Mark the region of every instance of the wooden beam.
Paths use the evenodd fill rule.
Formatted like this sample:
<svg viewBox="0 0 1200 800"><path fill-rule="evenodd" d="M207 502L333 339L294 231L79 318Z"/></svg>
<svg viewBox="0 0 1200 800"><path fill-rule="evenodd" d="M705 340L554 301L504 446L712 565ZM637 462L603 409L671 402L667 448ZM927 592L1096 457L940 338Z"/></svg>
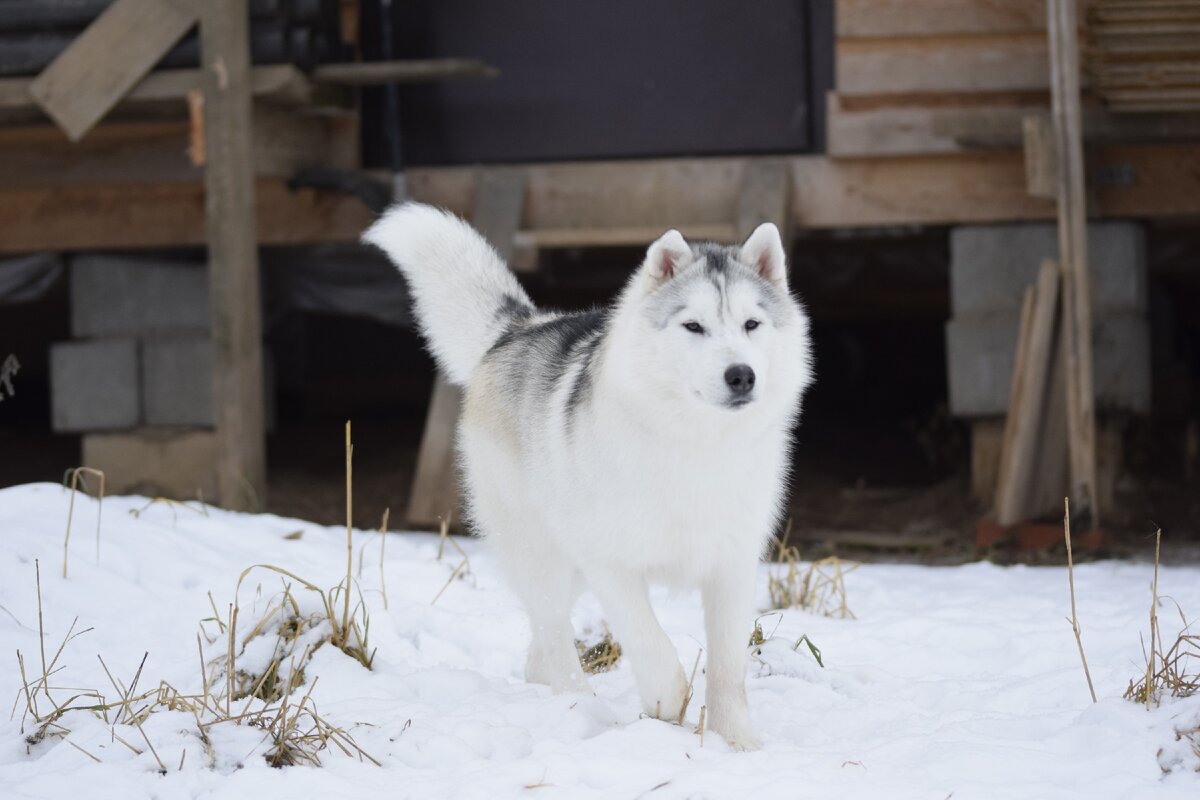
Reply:
<svg viewBox="0 0 1200 800"><path fill-rule="evenodd" d="M30 95L73 141L77 141L113 108L128 92L197 21L198 9L196 5L178 0L116 0L29 85Z"/></svg>
<svg viewBox="0 0 1200 800"><path fill-rule="evenodd" d="M0 172L0 188L77 187L81 185L111 185L200 180L203 174L189 156L189 138L194 132L186 120L158 120L135 122L107 122L95 127L83 141L72 143L53 125L0 127L0 152L5 153L6 165ZM254 171L257 176L292 178L300 168L315 165L353 168L342 148L340 123L334 115L303 114L290 107L264 103L254 109Z"/></svg>
<svg viewBox="0 0 1200 800"><path fill-rule="evenodd" d="M744 242L760 224L772 221L780 231L786 248L790 248L791 234L790 196L791 192L791 177L786 160L753 160L747 165L738 198L736 225L736 240Z"/></svg>
<svg viewBox="0 0 1200 800"><path fill-rule="evenodd" d="M500 75L498 70L477 59L448 59L438 59L344 63L319 65L312 71L313 79L319 83L328 83L349 86L367 86L397 83L421 82L454 78L491 78Z"/></svg>
<svg viewBox="0 0 1200 800"><path fill-rule="evenodd" d="M836 88L839 93L849 95L869 95L893 93L934 92L1020 91L1043 90L1048 86L1046 38L1040 32L991 35L943 37L914 37L899 39L869 39L840 41L836 49Z"/></svg>
<svg viewBox="0 0 1200 800"><path fill-rule="evenodd" d="M1045 0L837 0L835 10L836 34L839 39L874 37L927 36L969 33L1000 33L1045 30Z"/></svg>
<svg viewBox="0 0 1200 800"><path fill-rule="evenodd" d="M1058 161L1054 131L1048 119L1044 115L1038 114L1025 117L1022 121L1027 190L1031 196L1054 201L1057 195Z"/></svg>
<svg viewBox="0 0 1200 800"><path fill-rule="evenodd" d="M205 182L210 301L212 320L215 425L218 444L218 487L221 506L236 510L259 510L266 505L266 482L261 310L254 192L252 114L249 84L248 0L206 0L201 17L201 48L204 77L204 120L206 153Z"/></svg>
<svg viewBox="0 0 1200 800"><path fill-rule="evenodd" d="M120 107L142 108L148 106L177 104L181 109L190 92L201 88L203 74L201 69L178 69L150 72L120 100ZM292 64L256 66L252 68L250 81L252 93L256 99L289 104L305 104L312 99L313 85L301 71ZM30 94L33 78L0 78L0 120L35 121L46 118Z"/></svg>
<svg viewBox="0 0 1200 800"><path fill-rule="evenodd" d="M1057 210L1060 260L1063 271L1063 329L1066 356L1067 420L1070 469L1071 496L1079 516L1098 527L1101 513L1096 488L1096 427L1094 407L1090 274L1087 257L1086 202L1083 157L1076 5L1073 0L1048 0L1048 32L1051 71L1052 115L1058 158Z"/></svg>
<svg viewBox="0 0 1200 800"><path fill-rule="evenodd" d="M1048 418L1049 402L1050 368L1053 354L1056 313L1059 299L1058 265L1050 259L1042 263L1036 286L1029 289L1027 305L1022 307L1022 326L1014 368L995 504L996 522L1005 527L1033 517L1037 513L1034 482L1041 442L1048 438L1043 431L1046 425L1063 425L1065 421Z"/></svg>
<svg viewBox="0 0 1200 800"><path fill-rule="evenodd" d="M69 251L108 249L202 246L206 243L204 185L197 181L144 184L114 184L44 188L0 189L0 253L18 253L42 250ZM289 245L355 241L375 217L357 198L309 189L291 191L284 180L260 178L255 184L256 222L260 245Z"/></svg>

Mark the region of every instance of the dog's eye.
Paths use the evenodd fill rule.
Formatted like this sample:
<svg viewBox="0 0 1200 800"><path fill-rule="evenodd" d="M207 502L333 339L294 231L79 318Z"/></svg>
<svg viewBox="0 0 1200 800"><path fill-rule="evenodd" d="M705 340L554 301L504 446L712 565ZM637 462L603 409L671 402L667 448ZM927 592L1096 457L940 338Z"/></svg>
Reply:
<svg viewBox="0 0 1200 800"><path fill-rule="evenodd" d="M745 323L744 327L747 332L753 331L760 326L760 322L754 319L750 319Z"/></svg>
<svg viewBox="0 0 1200 800"><path fill-rule="evenodd" d="M692 321L690 321L683 324L684 328L692 333L701 334L705 332L704 328L699 323Z"/></svg>

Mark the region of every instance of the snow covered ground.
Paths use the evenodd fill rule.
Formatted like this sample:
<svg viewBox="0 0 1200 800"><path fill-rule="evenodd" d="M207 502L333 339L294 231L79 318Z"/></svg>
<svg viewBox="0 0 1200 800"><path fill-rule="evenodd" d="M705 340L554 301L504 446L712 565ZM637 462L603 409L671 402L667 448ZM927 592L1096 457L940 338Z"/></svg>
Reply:
<svg viewBox="0 0 1200 800"><path fill-rule="evenodd" d="M17 713L0 723L0 796L61 798L540 797L969 798L1190 798L1200 796L1200 760L1174 730L1200 725L1200 697L1168 702L1151 712L1120 697L1143 663L1138 636L1146 627L1151 566L1106 562L1076 567L1079 613L1099 703L1092 705L1070 628L1066 569L972 565L950 568L866 564L845 580L854 620L827 619L796 610L785 612L747 679L751 711L765 745L760 753L735 753L711 733L702 742L694 731L700 703L693 702L686 727L642 718L628 664L592 678L595 695L556 696L521 679L528 631L516 601L477 542L465 542L471 574L442 590L461 558L454 552L437 561L438 539L425 535L389 536L383 562L389 605L383 608L378 537L356 531L355 561L364 545L361 587L370 611L370 644L378 649L371 672L329 645L318 649L304 675L320 714L349 733L382 767L327 750L321 767L268 767L260 730L227 724L213 729L213 758L206 758L190 714L152 714L143 729L168 770L162 775L150 752L137 753L113 739L109 727L85 712L67 715L71 735L28 747L22 734L18 648L30 672L40 671L34 560L39 560L48 660L76 616L86 633L66 644L52 685L113 690L96 655L126 684L148 650L140 686L153 688L161 679L186 692L202 691L196 636L200 620L232 602L238 576L246 566L268 561L327 588L337 584L345 570L345 531L287 519L151 505L141 498L109 498L103 503L100 560L95 555L96 502L76 499L68 579L60 573L69 494L54 484L0 489L0 691ZM688 669L703 641L698 597L660 593L655 604ZM1200 569L1163 567L1159 591L1200 616ZM262 615L280 588L278 575L256 571L242 584L242 621ZM600 610L587 596L576 611L577 629L600 629ZM821 648L825 668L792 643L804 633ZM1170 604L1160 610L1164 633L1174 639L1178 617ZM224 643L206 644L206 658L217 657ZM145 751L134 728L120 734ZM767 566L760 587L765 606Z"/></svg>

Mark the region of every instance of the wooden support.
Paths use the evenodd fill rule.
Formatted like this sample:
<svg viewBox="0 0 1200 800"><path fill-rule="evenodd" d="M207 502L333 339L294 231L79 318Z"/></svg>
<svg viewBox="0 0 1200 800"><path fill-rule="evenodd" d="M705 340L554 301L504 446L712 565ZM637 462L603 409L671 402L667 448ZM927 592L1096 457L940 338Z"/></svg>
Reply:
<svg viewBox="0 0 1200 800"><path fill-rule="evenodd" d="M436 379L423 433L406 516L406 525L418 528L436 526L440 520L449 516L459 519L461 506L458 477L455 470L454 440L461 404L462 392L439 374ZM472 223L490 242L502 259L508 260L513 253L514 236L520 224L526 189L526 174L521 168L496 168L481 171L478 179Z"/></svg>
<svg viewBox="0 0 1200 800"><path fill-rule="evenodd" d="M780 231L787 249L791 242L790 215L791 177L786 161L769 159L750 162L747 166L738 199L736 240L742 242L763 222L773 222Z"/></svg>
<svg viewBox="0 0 1200 800"><path fill-rule="evenodd" d="M1045 426L1062 424L1047 416L1049 373L1053 353L1056 312L1058 304L1058 267L1051 259L1042 263L1036 286L1028 289L1022 306L1021 325L1015 361L995 499L996 522L1005 527L1029 518L1035 513L1032 503L1036 464Z"/></svg>
<svg viewBox="0 0 1200 800"><path fill-rule="evenodd" d="M73 141L79 140L129 91L196 22L200 5L177 0L116 0L29 85L30 94Z"/></svg>
<svg viewBox="0 0 1200 800"><path fill-rule="evenodd" d="M1070 494L1078 517L1085 518L1090 513L1092 526L1100 526L1100 510L1096 489L1096 429L1094 403L1090 277L1086 249L1086 205L1080 100L1079 61L1075 0L1047 0L1047 32L1049 40L1053 122L1058 158L1057 202L1060 262L1062 267L1063 333L1065 339L1068 437L1070 464Z"/></svg>
<svg viewBox="0 0 1200 800"><path fill-rule="evenodd" d="M1054 201L1057 195L1057 182L1059 170L1056 144L1053 127L1045 115L1028 115L1022 120L1024 158L1027 190L1031 196Z"/></svg>
<svg viewBox="0 0 1200 800"><path fill-rule="evenodd" d="M214 379L214 403L218 452L218 488L220 505L234 510L257 510L265 507L266 487L264 411L264 376L262 362L260 291L255 208L247 0L206 0L201 19L201 48L204 77L204 111L206 154L205 183Z"/></svg>

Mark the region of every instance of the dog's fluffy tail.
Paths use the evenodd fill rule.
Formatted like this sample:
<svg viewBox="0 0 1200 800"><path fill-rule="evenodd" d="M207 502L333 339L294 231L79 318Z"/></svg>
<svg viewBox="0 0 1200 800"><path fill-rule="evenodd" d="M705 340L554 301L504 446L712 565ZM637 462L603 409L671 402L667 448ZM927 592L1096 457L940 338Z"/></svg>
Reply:
<svg viewBox="0 0 1200 800"><path fill-rule="evenodd" d="M426 205L411 203L391 207L362 235L362 240L383 250L406 278L414 301L419 325L437 362L451 383L465 384L484 356L506 330L534 312L534 305L496 252L478 232L449 212Z"/></svg>

